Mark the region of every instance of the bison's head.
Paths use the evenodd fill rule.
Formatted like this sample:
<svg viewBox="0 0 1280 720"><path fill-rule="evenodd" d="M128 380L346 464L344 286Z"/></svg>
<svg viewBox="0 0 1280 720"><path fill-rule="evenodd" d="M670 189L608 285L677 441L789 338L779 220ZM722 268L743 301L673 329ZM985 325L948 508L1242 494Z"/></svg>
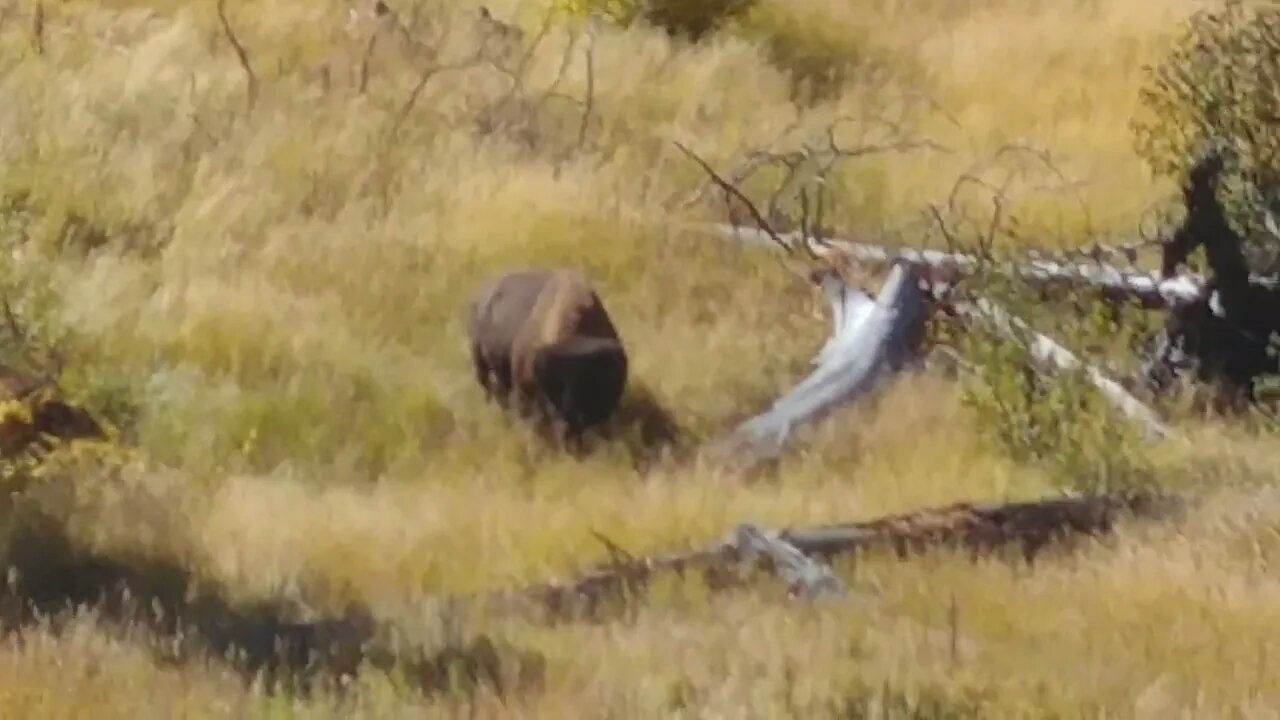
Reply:
<svg viewBox="0 0 1280 720"><path fill-rule="evenodd" d="M534 358L533 369L536 381L542 393L573 432L604 422L615 411L624 388L627 374L627 359L623 347L617 339L597 338L576 338L541 349Z"/></svg>

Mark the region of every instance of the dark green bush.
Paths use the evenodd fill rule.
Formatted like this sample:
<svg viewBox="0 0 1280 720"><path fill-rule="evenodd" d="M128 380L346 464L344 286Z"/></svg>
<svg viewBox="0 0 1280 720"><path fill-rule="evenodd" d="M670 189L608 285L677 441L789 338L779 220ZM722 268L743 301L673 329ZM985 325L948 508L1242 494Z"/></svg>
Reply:
<svg viewBox="0 0 1280 720"><path fill-rule="evenodd" d="M1140 92L1141 111L1132 124L1136 150L1156 174L1177 181L1206 149L1222 150L1228 161L1220 192L1232 223L1246 240L1246 252L1256 272L1280 272L1280 238L1265 228L1266 210L1280 215L1280 106L1280 6L1247 4L1239 0L1226 0L1218 6L1195 13L1163 61L1148 68L1148 81Z"/></svg>

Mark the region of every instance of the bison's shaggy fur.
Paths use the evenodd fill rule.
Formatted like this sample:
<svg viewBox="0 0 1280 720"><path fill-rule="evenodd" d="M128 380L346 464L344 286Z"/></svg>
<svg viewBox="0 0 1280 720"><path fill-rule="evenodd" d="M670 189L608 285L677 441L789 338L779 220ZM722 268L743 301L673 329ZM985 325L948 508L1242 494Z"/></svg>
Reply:
<svg viewBox="0 0 1280 720"><path fill-rule="evenodd" d="M507 274L487 284L472 301L470 323L471 352L477 379L489 397L506 407L512 395L523 415L533 410L552 423L561 441L576 440L584 430L602 424L616 411L627 380L628 361L620 337L600 299L583 273L572 269L525 269Z"/></svg>

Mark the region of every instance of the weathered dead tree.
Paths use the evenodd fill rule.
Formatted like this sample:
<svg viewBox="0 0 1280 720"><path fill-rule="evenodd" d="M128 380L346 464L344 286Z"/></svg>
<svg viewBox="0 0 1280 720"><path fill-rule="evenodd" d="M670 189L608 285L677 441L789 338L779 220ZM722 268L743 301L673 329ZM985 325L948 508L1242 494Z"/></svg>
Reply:
<svg viewBox="0 0 1280 720"><path fill-rule="evenodd" d="M1019 549L1025 561L1030 562L1052 545L1078 537L1107 535L1123 517L1158 518L1179 507L1173 498L1144 494L1054 498L1005 504L960 503L867 521L764 533L752 525L741 526L725 539L698 550L674 554L620 558L570 579L542 583L487 598L490 609L533 607L549 612L553 617L570 616L578 612L592 613L608 602L641 594L658 576L700 573L713 590L737 585L743 579L744 565L774 570L791 588L808 588L801 592L811 597L826 593L841 594L841 587L817 561L886 550L902 560L914 554L946 549L964 549L974 558L1011 548ZM771 551L760 552L761 537L783 543Z"/></svg>
<svg viewBox="0 0 1280 720"><path fill-rule="evenodd" d="M1059 343L1030 329L1026 324L986 298L964 303L949 297L956 283L968 274L1002 270L1043 285L1081 283L1106 289L1108 297L1137 299L1149 307L1162 307L1181 294L1200 293L1192 281L1166 279L1164 286L1151 275L1125 273L1106 264L1068 266L1063 262L1036 260L998 265L989 253L1009 201L1010 186L1019 173L1011 172L1002 184L992 184L971 173L962 174L946 203L946 213L955 213L958 189L968 183L993 192L993 213L974 240L979 254L903 249L895 252L878 246L829 240L802 232L785 237L778 234L744 194L693 155L720 188L739 199L755 219L757 229L718 225L717 230L743 243L769 246L794 255L798 246L836 266L845 263L894 267L880 298L876 301L844 284L837 272L818 273L832 307L835 331L814 362L819 368L765 413L742 424L731 436L763 459L776 457L795 426L818 418L837 405L857 398L874 385L885 369L896 370L919 358L919 337L934 302L942 301L953 314L980 320L1005 337L1027 336L1032 360L1041 371L1059 372L1081 368L1105 399L1154 438L1168 438L1170 431L1153 411L1095 367L1083 363ZM951 247L962 244L941 207L930 206L930 217ZM1093 256L1109 252L1134 257L1140 248L1160 243L1144 241L1122 249L1096 247ZM1011 147L997 153L1028 152L1056 173L1047 155L1031 149ZM929 281L946 276L949 282L938 288Z"/></svg>
<svg viewBox="0 0 1280 720"><path fill-rule="evenodd" d="M712 445L715 453L748 457L748 464L776 459L784 450L796 429L827 417L831 412L872 392L883 379L917 362L926 323L932 308L922 287L927 278L915 262L897 260L876 299L846 282L835 264L808 274L807 279L821 287L832 309L833 332L814 360L815 370L764 412L744 422ZM689 148L676 141L676 147L698 164L727 197L738 200L775 248L792 255L794 248L783 241L754 202ZM831 135L830 152L819 172L824 175L841 156L855 151L843 151ZM808 229L811 217L807 199L802 206L801 226ZM821 222L821 203L817 203L816 223Z"/></svg>
<svg viewBox="0 0 1280 720"><path fill-rule="evenodd" d="M989 269L1016 277L1032 286L1048 289L1088 288L1097 290L1110 300L1135 302L1148 309L1162 309L1195 301L1203 291L1206 282L1200 276L1190 273L1164 278L1146 272L1125 270L1106 264L1074 263L1030 258L995 266L987 265ZM799 249L823 259L845 258L872 267L886 267L900 259L923 265L933 270L955 270L965 274L973 272L985 262L974 254L907 247L893 247L832 237L819 238L799 232L776 233L776 240L757 228L727 224L711 224L706 229L736 242L751 246L782 243L788 251Z"/></svg>
<svg viewBox="0 0 1280 720"><path fill-rule="evenodd" d="M929 308L920 287L923 277L913 264L900 260L892 269L878 297L874 299L846 283L835 270L819 271L818 280L830 304L833 318L832 335L814 360L816 369L763 413L740 424L725 442L749 452L758 459L774 459L781 453L797 428L823 419L836 409L868 394L885 378L916 363Z"/></svg>

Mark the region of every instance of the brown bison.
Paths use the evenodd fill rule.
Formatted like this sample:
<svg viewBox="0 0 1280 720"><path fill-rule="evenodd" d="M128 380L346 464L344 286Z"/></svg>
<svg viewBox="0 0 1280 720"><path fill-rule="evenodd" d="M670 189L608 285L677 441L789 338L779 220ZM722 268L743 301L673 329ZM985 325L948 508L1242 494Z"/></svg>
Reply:
<svg viewBox="0 0 1280 720"><path fill-rule="evenodd" d="M476 375L487 396L506 407L512 392L522 415L533 409L552 423L561 441L576 440L584 430L605 422L617 409L627 380L628 360L617 330L584 273L570 269L526 269L509 273L485 285L471 302L470 329L471 352Z"/></svg>

